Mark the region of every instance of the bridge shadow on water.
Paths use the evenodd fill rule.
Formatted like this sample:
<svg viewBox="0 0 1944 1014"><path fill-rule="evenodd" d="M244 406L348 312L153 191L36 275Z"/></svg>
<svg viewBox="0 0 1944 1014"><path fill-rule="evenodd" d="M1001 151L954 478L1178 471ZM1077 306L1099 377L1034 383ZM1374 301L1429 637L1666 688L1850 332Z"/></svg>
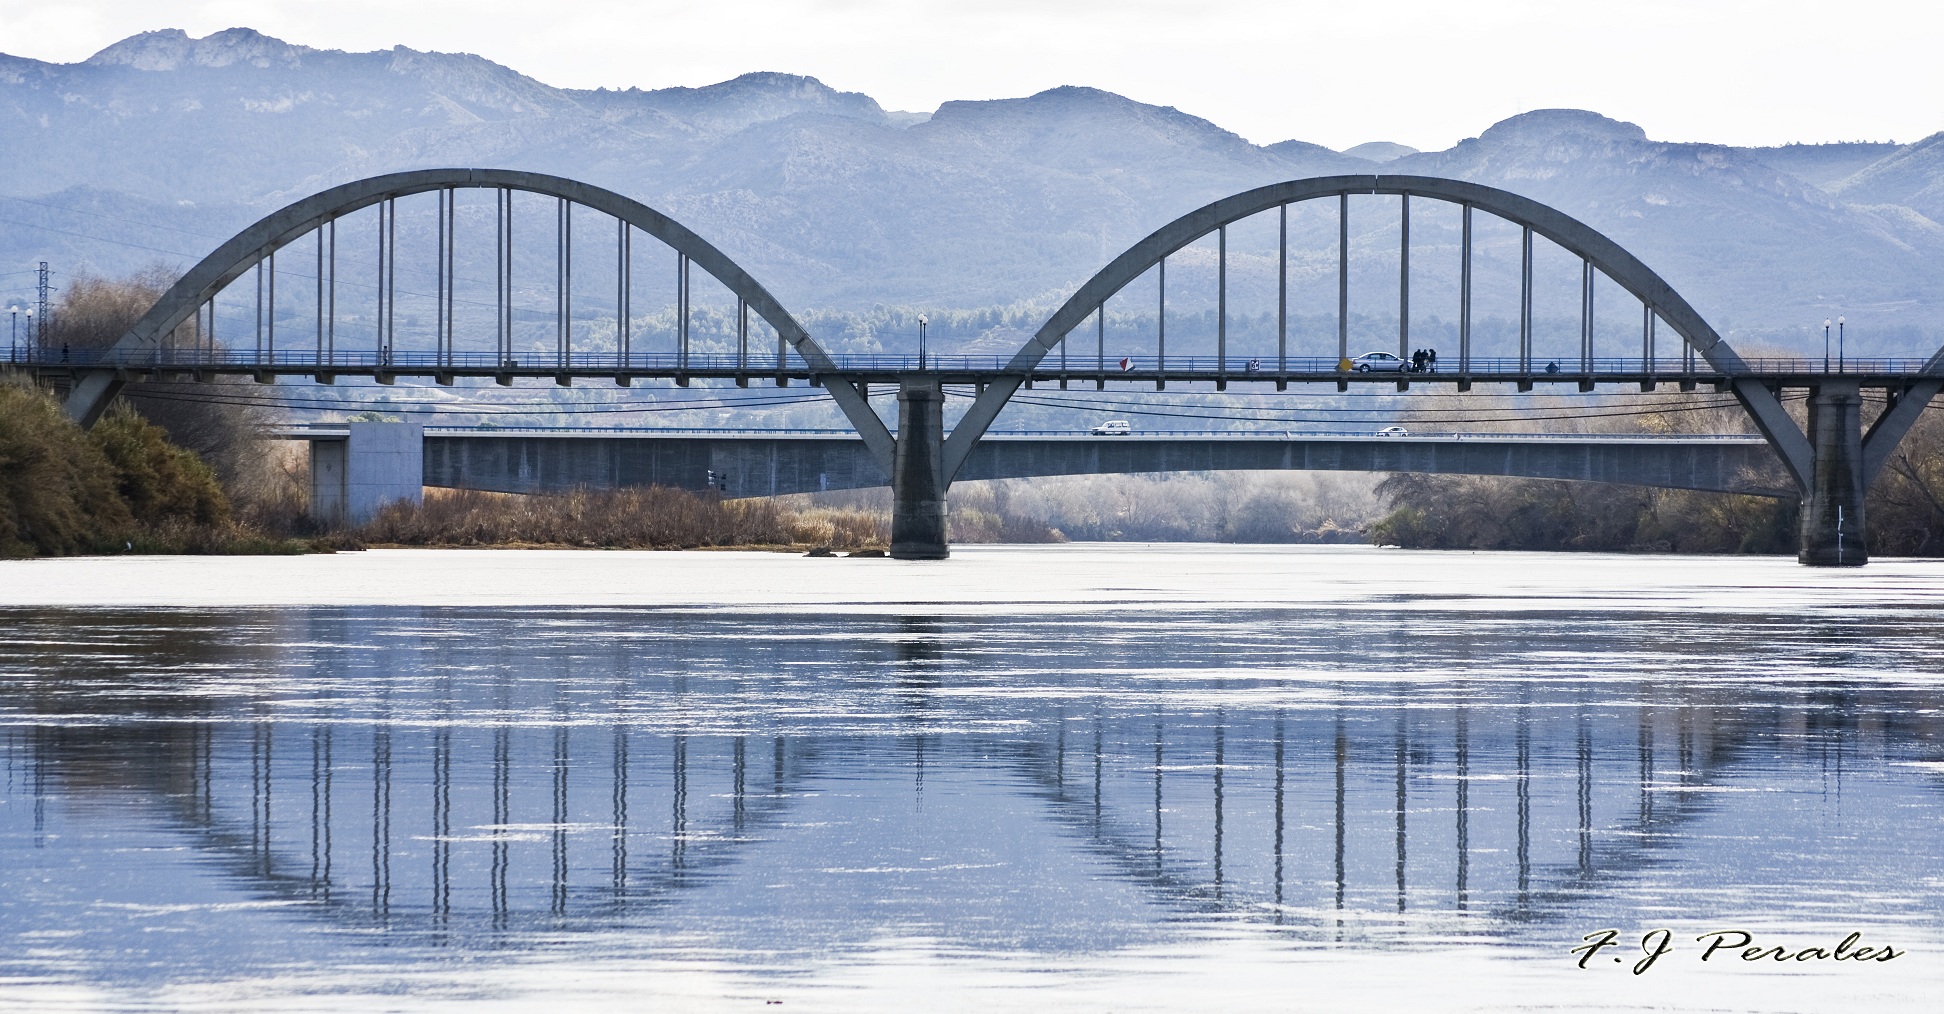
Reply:
<svg viewBox="0 0 1944 1014"><path fill-rule="evenodd" d="M1807 632L1752 616L1420 613L1398 610L1096 613L1036 618L904 615L771 617L714 611L317 608L236 613L14 611L0 652L8 775L0 838L9 865L104 835L120 846L187 852L189 873L156 891L182 905L238 896L277 905L286 942L331 932L336 946L506 951L560 944L801 959L898 935L975 947L1073 953L1167 939L1188 927L1225 926L1305 945L1473 940L1550 947L1660 905L1701 905L1695 916L1822 911L1837 896L1868 917L1936 919L1936 899L1908 884L1937 870L1925 838L1940 812L1935 699L1919 686L1841 676L1856 651L1890 652L1935 671L1925 627L1888 618ZM1813 680L1771 680L1780 655L1812 653L1828 667ZM1821 890L1792 878L1797 861L1832 872Z"/></svg>

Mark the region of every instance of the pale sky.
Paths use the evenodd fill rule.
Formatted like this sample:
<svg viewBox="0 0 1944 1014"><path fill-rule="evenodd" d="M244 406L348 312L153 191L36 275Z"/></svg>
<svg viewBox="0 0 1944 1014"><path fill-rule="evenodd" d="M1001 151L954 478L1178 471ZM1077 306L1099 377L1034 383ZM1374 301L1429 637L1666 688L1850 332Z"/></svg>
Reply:
<svg viewBox="0 0 1944 1014"><path fill-rule="evenodd" d="M1203 116L1260 144L1294 137L1339 148L1374 139L1440 149L1520 110L1583 107L1640 124L1656 139L1754 145L1833 140L1914 140L1944 129L1944 4L1890 0L1608 0L1389 0L1385 2L1095 0L144 0L0 0L0 52L58 62L77 61L129 34L174 26L198 37L239 25L312 47L363 50L394 47L476 53L550 84L581 88L708 84L760 69L812 75L838 88L869 93L888 109L929 110L946 100L1016 97L1063 84L1090 85Z"/></svg>

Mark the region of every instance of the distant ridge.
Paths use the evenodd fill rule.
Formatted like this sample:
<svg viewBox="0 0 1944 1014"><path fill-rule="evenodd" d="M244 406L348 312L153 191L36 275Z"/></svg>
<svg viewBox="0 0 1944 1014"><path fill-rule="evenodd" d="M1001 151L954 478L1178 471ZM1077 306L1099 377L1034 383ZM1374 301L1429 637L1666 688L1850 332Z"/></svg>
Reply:
<svg viewBox="0 0 1944 1014"><path fill-rule="evenodd" d="M299 195L379 172L455 164L520 168L572 176L635 196L671 213L742 261L792 308L843 313L879 306L977 309L1054 303L1126 245L1191 208L1238 191L1298 177L1381 171L1467 178L1546 201L1612 235L1664 275L1731 336L1781 345L1806 338L1823 317L1845 312L1861 349L1935 350L1944 322L1944 134L1900 147L1854 144L1748 148L1653 141L1641 127L1584 110L1537 110L1501 121L1443 152L1373 141L1341 153L1297 138L1259 146L1193 113L1078 85L1007 99L946 102L932 113L900 113L807 76L763 71L700 87L610 90L559 89L477 56L397 48L361 53L303 47L240 27L196 39L174 28L135 35L73 65L0 57L0 192L39 203L0 201L0 259L15 265L45 258L68 270L126 271L159 260L186 265L242 224ZM1394 250L1375 218L1358 224L1358 249ZM0 297L24 284L9 276Z"/></svg>
<svg viewBox="0 0 1944 1014"><path fill-rule="evenodd" d="M1419 153L1420 149L1398 143L1385 141L1374 141L1360 144L1342 151L1345 155L1381 163L1391 161L1404 156Z"/></svg>

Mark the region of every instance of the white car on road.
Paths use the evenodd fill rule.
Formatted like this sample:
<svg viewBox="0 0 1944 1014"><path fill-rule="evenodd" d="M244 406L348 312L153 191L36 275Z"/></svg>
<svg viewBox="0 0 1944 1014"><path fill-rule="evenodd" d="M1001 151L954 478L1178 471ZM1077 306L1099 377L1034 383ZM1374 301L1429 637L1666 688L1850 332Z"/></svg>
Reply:
<svg viewBox="0 0 1944 1014"><path fill-rule="evenodd" d="M1126 420L1109 420L1094 426L1091 430L1091 434L1104 436L1119 435L1131 435L1131 423Z"/></svg>
<svg viewBox="0 0 1944 1014"><path fill-rule="evenodd" d="M1352 367L1356 372L1409 372L1411 368L1410 362L1385 352L1370 352L1351 359Z"/></svg>

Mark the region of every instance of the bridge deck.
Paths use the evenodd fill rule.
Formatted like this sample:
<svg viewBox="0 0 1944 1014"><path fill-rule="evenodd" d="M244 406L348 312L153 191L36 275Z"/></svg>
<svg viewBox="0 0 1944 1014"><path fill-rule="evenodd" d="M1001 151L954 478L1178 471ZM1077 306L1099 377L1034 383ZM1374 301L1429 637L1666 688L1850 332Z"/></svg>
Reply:
<svg viewBox="0 0 1944 1014"><path fill-rule="evenodd" d="M415 352L337 352L323 356L308 348L249 351L169 348L135 355L88 350L16 348L8 358L13 365L57 376L112 369L128 380L249 376L266 383L281 378L312 378L328 384L339 377L373 377L383 384L404 376L451 383L460 378L493 379L506 385L523 378L567 382L577 379L630 383L636 380L713 380L817 383L832 371L816 371L795 355L780 361L755 356L634 354L624 359L611 354L521 355L502 360L491 354ZM1287 357L1283 360L1184 356L1139 356L1102 362L1092 357L1061 359L1056 352L1024 374L1028 383L1164 385L1168 383L1271 384L1423 383L1467 385L1475 383L1573 384L1582 388L1605 384L1726 386L1730 377L1698 360L1487 358L1442 361L1434 371L1343 371L1334 357ZM1007 368L1011 357L836 355L837 376L864 383L890 383L919 374L946 384L982 385L1022 375ZM1912 358L1851 359L1827 364L1798 358L1746 360L1748 371L1768 383L1788 387L1813 386L1835 374L1868 387L1902 387L1919 379L1928 360Z"/></svg>
<svg viewBox="0 0 1944 1014"><path fill-rule="evenodd" d="M1122 436L1035 432L991 433L971 450L958 481L1059 475L1234 470L1325 470L1499 475L1624 483L1784 497L1798 495L1779 475L1775 455L1759 435L1710 434L1663 437L1634 435L1438 433L1397 436L1363 432L1176 432ZM425 428L422 439L424 485L521 493L657 485L746 497L886 486L890 480L859 436L839 431L787 431L494 428ZM325 444L346 441L350 427L282 427L273 435Z"/></svg>

